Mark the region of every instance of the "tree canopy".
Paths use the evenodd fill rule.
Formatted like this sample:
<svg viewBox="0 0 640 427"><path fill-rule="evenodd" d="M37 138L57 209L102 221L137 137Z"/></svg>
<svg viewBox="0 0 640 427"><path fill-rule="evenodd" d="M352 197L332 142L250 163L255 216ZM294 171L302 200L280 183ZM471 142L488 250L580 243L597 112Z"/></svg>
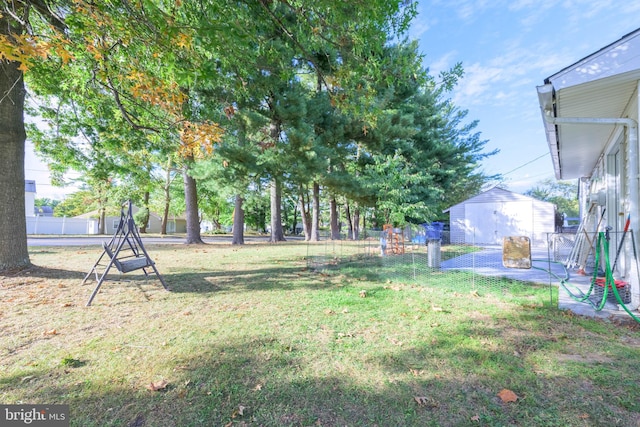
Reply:
<svg viewBox="0 0 640 427"><path fill-rule="evenodd" d="M264 190L271 187L272 240L282 223L279 211L286 201L303 220L307 237L317 232L322 198L330 203L332 229L337 223L337 203L344 205L349 224L364 209L377 211L375 216L394 223L432 220L446 204L454 204L477 191L487 178L477 168L486 154L474 121L466 123L466 112L458 109L446 96L463 73L460 64L437 77L430 76L415 43L403 38L415 14L415 4L399 0L336 2L332 0L301 1L159 0L93 2L84 0L19 0L0 5L0 64L5 72L0 75L0 122L0 142L9 156L4 156L0 195L19 202L24 174L24 94L31 94L30 110L48 125L27 128L40 156L49 162L54 179L61 184L67 171L79 171L90 194L99 195L97 205L118 204L123 196L144 202L157 193L168 213L170 203L185 203L189 243L200 243L200 214L230 218L226 204L235 203L234 213L250 209L247 219L258 224L265 215ZM8 251L0 250L0 269L28 264L24 218L13 209L0 212L0 243L9 241L9 234L19 236ZM172 175L178 169L183 175L182 201L176 200ZM234 222L244 221L244 216L233 215Z"/></svg>

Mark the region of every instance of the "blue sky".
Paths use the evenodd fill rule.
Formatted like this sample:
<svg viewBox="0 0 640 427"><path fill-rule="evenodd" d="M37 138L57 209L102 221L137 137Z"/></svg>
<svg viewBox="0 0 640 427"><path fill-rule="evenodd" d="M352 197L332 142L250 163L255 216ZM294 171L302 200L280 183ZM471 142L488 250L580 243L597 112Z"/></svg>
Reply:
<svg viewBox="0 0 640 427"><path fill-rule="evenodd" d="M545 78L612 43L640 26L640 2L615 0L420 0L417 17L414 21L409 37L419 40L425 63L433 76L461 61L466 74L450 96L458 107L468 111L468 120L479 120L476 130L481 133L481 140L487 140L486 152L498 148L500 153L483 162L483 170L488 174L504 174L506 188L516 192L524 192L546 178L555 178L542 123L535 86L543 84Z"/></svg>
<svg viewBox="0 0 640 427"><path fill-rule="evenodd" d="M450 96L458 107L468 111L468 120L479 120L477 130L486 144L487 151L498 148L500 153L483 162L483 170L488 174L503 174L507 188L517 192L524 192L543 180L554 176L537 101L536 85L542 85L545 78L617 40L640 26L640 2L614 0L420 0L417 17L412 26L410 38L419 40L425 64L433 75L450 68L457 62L461 62L466 74ZM37 180L37 197L61 198L71 190L50 186L45 166L33 156L31 144L27 143L26 178Z"/></svg>

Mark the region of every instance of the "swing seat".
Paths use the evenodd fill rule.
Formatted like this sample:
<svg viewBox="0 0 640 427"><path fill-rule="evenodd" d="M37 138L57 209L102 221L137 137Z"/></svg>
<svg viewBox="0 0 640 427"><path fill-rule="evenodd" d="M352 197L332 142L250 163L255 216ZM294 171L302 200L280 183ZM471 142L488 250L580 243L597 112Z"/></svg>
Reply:
<svg viewBox="0 0 640 427"><path fill-rule="evenodd" d="M124 274L132 271L149 267L153 264L148 258L144 257L138 257L125 260L119 260L114 257L113 253L106 243L103 241L103 247L105 252L113 262L113 263L120 272Z"/></svg>

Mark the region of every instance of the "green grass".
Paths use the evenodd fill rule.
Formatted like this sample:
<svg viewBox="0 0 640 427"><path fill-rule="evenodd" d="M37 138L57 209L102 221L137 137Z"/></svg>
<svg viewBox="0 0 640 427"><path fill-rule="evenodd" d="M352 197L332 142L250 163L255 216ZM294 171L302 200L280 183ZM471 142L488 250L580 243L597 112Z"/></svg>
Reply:
<svg viewBox="0 0 640 427"><path fill-rule="evenodd" d="M572 316L549 305L549 288L507 281L498 292L473 286L467 273L434 274L423 284L393 265L390 275L377 259L358 258L356 262L335 264L331 270L315 271L307 267L308 247L300 242L274 245L254 244L241 247L164 245L146 247L172 290L166 293L157 280L145 280L134 272L104 284L90 308L84 306L96 282L80 287L80 282L101 252L93 248L37 248L30 253L35 267L18 274L0 276L0 403L70 404L72 426L216 426L235 425L290 426L504 426L511 425L542 426L638 425L640 421L640 356L637 324L617 324ZM504 403L497 394L507 388L519 396L516 402Z"/></svg>

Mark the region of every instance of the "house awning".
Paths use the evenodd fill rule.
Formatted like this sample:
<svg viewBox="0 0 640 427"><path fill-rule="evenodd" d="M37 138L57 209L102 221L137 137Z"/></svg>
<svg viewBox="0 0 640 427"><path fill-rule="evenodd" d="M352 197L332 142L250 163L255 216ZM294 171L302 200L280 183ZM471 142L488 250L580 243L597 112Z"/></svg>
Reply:
<svg viewBox="0 0 640 427"><path fill-rule="evenodd" d="M590 175L607 144L615 134L619 125L593 120L560 125L549 122L545 118L578 118L589 119L612 118L623 118L626 109L638 94L636 90L640 76L640 28L610 45L545 79L544 85L537 87L539 100L547 141L553 162L556 179L572 179Z"/></svg>

